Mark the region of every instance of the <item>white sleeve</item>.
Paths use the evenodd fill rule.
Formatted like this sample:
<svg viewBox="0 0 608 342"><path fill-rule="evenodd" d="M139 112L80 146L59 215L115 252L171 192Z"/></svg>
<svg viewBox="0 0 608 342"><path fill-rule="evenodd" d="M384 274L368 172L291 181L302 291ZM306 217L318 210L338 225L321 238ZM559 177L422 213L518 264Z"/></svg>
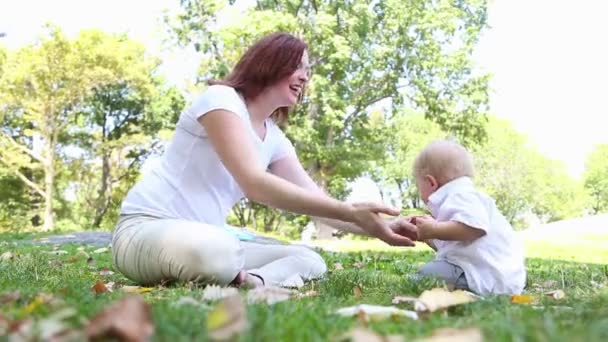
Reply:
<svg viewBox="0 0 608 342"><path fill-rule="evenodd" d="M489 213L487 207L479 196L473 192L467 193L460 193L449 195L441 206L441 217L446 220L460 222L470 227L479 229L487 232L491 229Z"/></svg>
<svg viewBox="0 0 608 342"><path fill-rule="evenodd" d="M232 112L243 118L246 114L243 101L235 90L230 87L222 85L212 85L207 88L193 103L188 110L188 113L192 119L196 120L200 117L214 110L224 110Z"/></svg>
<svg viewBox="0 0 608 342"><path fill-rule="evenodd" d="M273 124L272 129L276 131L277 142L276 143L271 158L270 163L272 163L286 157L291 156L296 156L295 148L289 139L285 135L280 128Z"/></svg>

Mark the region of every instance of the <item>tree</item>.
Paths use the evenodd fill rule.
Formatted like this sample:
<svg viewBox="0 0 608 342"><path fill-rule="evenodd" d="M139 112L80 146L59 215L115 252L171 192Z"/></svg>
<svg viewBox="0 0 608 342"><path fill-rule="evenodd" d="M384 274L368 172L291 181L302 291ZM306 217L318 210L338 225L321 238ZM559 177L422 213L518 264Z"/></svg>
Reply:
<svg viewBox="0 0 608 342"><path fill-rule="evenodd" d="M406 112L391 119L383 139L386 145L387 153L385 159L379 161L376 171L371 173L372 178L379 186L382 192L395 187L398 193L401 207L405 209L419 209L423 205L420 201L413 175L413 164L416 156L427 144L434 140L446 137L446 133L442 131L437 124L428 120L422 114Z"/></svg>
<svg viewBox="0 0 608 342"><path fill-rule="evenodd" d="M594 214L608 212L608 144L602 144L597 146L588 157L586 163L586 167L584 177L584 184L590 196L590 209Z"/></svg>
<svg viewBox="0 0 608 342"><path fill-rule="evenodd" d="M526 223L521 222L522 216L529 213L537 215L545 221L551 221L581 215L584 208L585 198L581 185L568 176L564 164L546 158L533 148L528 145L526 137L516 131L507 121L491 118L487 127L487 133L489 138L485 144L473 147L476 174L475 178L478 185L496 200L496 204L508 220L519 228Z"/></svg>
<svg viewBox="0 0 608 342"><path fill-rule="evenodd" d="M192 46L202 53L199 82L224 76L247 46L265 34L276 31L294 32L302 36L309 45L313 75L304 101L292 115L287 131L308 171L319 184L336 196L345 197L348 182L370 170L377 159L382 159L385 151L384 142L377 139L378 131L371 128L369 110L380 104L386 104L386 118L399 114L393 109L405 105L420 112L449 132L469 142L483 139L484 114L487 108L487 76L472 74L470 54L486 22L486 1L407 1L395 0L338 2L328 1L258 0L255 6L237 15L231 1L207 0L184 0L181 12L174 18L167 18L172 33L180 44ZM219 22L218 13L235 14L230 23Z"/></svg>
<svg viewBox="0 0 608 342"><path fill-rule="evenodd" d="M35 192L36 196L44 201L43 230L51 229L54 223L55 205L62 202L63 191L72 184L65 176L70 172L84 174L99 156L104 171L98 193L96 221L104 214L109 171L109 158L112 146L108 140L121 136L124 131L134 132L138 130L130 118L144 114L131 112L145 108L150 122L165 122L168 116L154 117L155 112L147 110L155 106L161 108L163 100L152 100L164 94L159 87L159 81L153 74L159 62L145 57L143 46L133 42L121 35L110 35L94 30L81 32L76 39L70 40L57 28L48 26L38 42L9 54L0 83L0 92L3 106L2 129L0 133L0 163ZM80 164L74 163L78 156L87 155L91 159ZM152 125L147 130L136 132L140 134L151 134L156 126ZM175 108L168 104L171 110L170 118L174 118ZM74 166L81 165L79 169L68 169L66 165ZM64 183L58 184L56 179L66 179ZM96 152L92 153L86 148L96 148ZM100 104L106 99L107 108Z"/></svg>

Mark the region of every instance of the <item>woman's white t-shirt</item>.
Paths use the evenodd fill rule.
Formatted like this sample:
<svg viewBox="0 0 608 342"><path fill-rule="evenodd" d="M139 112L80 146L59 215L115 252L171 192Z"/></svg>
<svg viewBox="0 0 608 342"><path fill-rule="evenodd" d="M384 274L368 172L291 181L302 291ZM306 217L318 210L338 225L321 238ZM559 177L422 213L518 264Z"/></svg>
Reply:
<svg viewBox="0 0 608 342"><path fill-rule="evenodd" d="M244 195L239 186L220 160L207 136L205 129L196 119L213 110L224 110L234 113L240 117L246 125L248 135L242 139L248 139L256 148L259 162L267 168L273 162L290 155L295 155L294 147L275 123L270 119L266 119L266 135L263 140L258 136L251 125L249 114L242 96L233 88L221 85L214 85L209 87L180 115L172 141L164 153L160 164L149 172L131 189L123 202L121 210L121 214L145 214L159 217L191 220L220 226L224 226L229 211ZM243 141L234 141L235 145Z"/></svg>

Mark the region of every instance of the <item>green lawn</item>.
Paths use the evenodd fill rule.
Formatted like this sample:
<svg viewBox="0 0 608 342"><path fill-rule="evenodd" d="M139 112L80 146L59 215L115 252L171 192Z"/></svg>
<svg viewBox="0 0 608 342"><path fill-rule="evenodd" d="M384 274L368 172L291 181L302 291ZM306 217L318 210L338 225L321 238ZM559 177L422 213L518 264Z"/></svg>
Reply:
<svg viewBox="0 0 608 342"><path fill-rule="evenodd" d="M529 257L527 263L529 275L527 293L537 301L533 304L512 304L509 297L495 297L452 308L445 313L434 313L418 321L402 318L370 322L368 328L382 335L402 335L408 340L429 335L440 327L479 327L488 341L608 341L608 253L601 243L558 245L533 241L527 244ZM439 285L428 281L415 282L407 278L421 265L432 258L431 250L421 247L399 250L375 243L341 242L330 245L333 250L350 250L350 252L324 252L330 271L326 279L309 284L302 292L313 289L320 294L315 297L293 299L270 306L259 304L247 306L248 329L241 340L248 341L322 341L339 339L343 334L361 323L355 318L340 317L333 313L339 308L362 303L384 305L390 305L392 298L397 295L417 296L423 291ZM74 262L70 262L78 252L77 245L60 246L67 254L51 255L52 246L14 245L9 235L0 235L0 255L8 251L19 255L11 260L0 261L0 294L16 290L22 291L19 299L4 305L0 299L0 332L2 328L2 317L9 322L24 319L39 321L64 308L74 308L78 313L67 322L75 328L82 328L88 319L107 306L125 295L120 291L108 292L97 295L90 290L96 281L131 283L118 274L99 276L100 269L112 267L110 253L92 254L96 247L86 247L86 251L96 260L90 264L82 258ZM142 296L151 304L155 331L154 340L164 341L206 340L206 318L211 306L174 305L178 299L185 296L200 299L202 288L172 285L155 288ZM545 297L536 285L552 283L550 289L563 289L567 296L560 301ZM36 298L42 293L49 294L55 299L41 304ZM363 295L361 299L353 295L353 288L360 285ZM334 270L334 263L342 263L344 270Z"/></svg>

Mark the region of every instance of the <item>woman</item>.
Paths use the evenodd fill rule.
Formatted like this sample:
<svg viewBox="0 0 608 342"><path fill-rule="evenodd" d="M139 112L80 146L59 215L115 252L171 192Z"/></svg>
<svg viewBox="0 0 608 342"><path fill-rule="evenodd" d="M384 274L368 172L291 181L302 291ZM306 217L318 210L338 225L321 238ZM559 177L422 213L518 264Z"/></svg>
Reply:
<svg viewBox="0 0 608 342"><path fill-rule="evenodd" d="M141 284L155 284L165 280L191 280L222 285L233 284L300 286L305 280L321 276L327 270L324 261L318 254L304 247L260 244L242 241L225 229L227 216L232 206L244 196L251 200L284 210L328 219L329 224L346 231L374 236L394 245L413 245L411 240L396 233L378 216L379 212L397 216L397 211L382 205L366 203L348 204L329 197L311 180L298 160L293 146L274 122L287 119L288 109L298 102L309 79L310 68L305 43L291 34L277 33L265 37L249 48L226 79L213 83L180 116L174 136L158 167L147 174L131 189L123 203L120 218L113 237L113 251L115 267L127 277Z"/></svg>

